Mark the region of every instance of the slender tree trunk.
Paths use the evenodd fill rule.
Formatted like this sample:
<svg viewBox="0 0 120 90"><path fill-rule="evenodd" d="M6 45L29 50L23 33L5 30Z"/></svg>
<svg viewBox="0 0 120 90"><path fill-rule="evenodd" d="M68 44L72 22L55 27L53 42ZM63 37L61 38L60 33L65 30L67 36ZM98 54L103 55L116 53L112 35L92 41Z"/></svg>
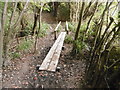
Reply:
<svg viewBox="0 0 120 90"><path fill-rule="evenodd" d="M85 4L85 3L83 0L82 5L79 17L79 21L75 35L75 39L74 37L75 43L73 43L72 55L75 55L76 52L77 54L76 50L76 46L77 48L76 42L78 39L79 34L81 25L83 13Z"/></svg>
<svg viewBox="0 0 120 90"><path fill-rule="evenodd" d="M106 5L104 10L101 16L100 26L99 31L99 35L98 39L102 38L101 37L101 33L102 29L105 16L106 11L107 11L113 2L108 3L110 2L106 2Z"/></svg>
<svg viewBox="0 0 120 90"><path fill-rule="evenodd" d="M2 58L2 54L3 54L3 31L1 26L1 21L0 21L0 70L2 68L2 64L3 64L3 58ZM0 19L1 20L1 19Z"/></svg>
<svg viewBox="0 0 120 90"><path fill-rule="evenodd" d="M24 30L28 22L27 23L26 17L24 12L23 15L20 21L21 27L21 34L23 34L23 30ZM24 3L20 2L17 4L17 8L19 9L19 16L22 11L24 7L23 8L23 4Z"/></svg>
<svg viewBox="0 0 120 90"><path fill-rule="evenodd" d="M36 34L36 30L35 30L37 25L37 21L39 17L40 9L36 6L35 5L34 14L34 23L33 28L32 35L35 35Z"/></svg>
<svg viewBox="0 0 120 90"><path fill-rule="evenodd" d="M3 56L2 58L3 52L3 43L4 31L5 27L4 27L6 19L6 16L8 4L8 0L6 0L4 6L4 7L2 15L2 19L0 14L0 89L2 89L2 72L3 60Z"/></svg>
<svg viewBox="0 0 120 90"><path fill-rule="evenodd" d="M3 59L2 55L3 53L3 32L1 26L1 21L0 22L0 89L2 89L2 71ZM1 20L1 17L0 19Z"/></svg>
<svg viewBox="0 0 120 90"><path fill-rule="evenodd" d="M79 33L81 25L83 12L84 10L85 2L82 2L82 6L79 18L79 21L77 29L75 35L75 39L73 40L77 40L78 38Z"/></svg>
<svg viewBox="0 0 120 90"><path fill-rule="evenodd" d="M7 33L6 34L4 38L4 57L7 58L9 49L9 44L11 37L12 31L11 27L13 24L14 15L16 10L17 4L17 3L16 1L14 9L11 15L9 24L8 29L9 32Z"/></svg>
<svg viewBox="0 0 120 90"><path fill-rule="evenodd" d="M83 19L84 21L87 17L89 12L89 10L93 2L92 0L89 2L89 4L86 8L84 12Z"/></svg>
<svg viewBox="0 0 120 90"><path fill-rule="evenodd" d="M4 52L4 58L5 60L4 60L4 65L7 66L10 60L8 59L8 53L9 53L9 46L11 42L11 39L13 39L16 35L15 35L16 33L13 36L11 35L13 30L14 30L14 32L16 32L16 27L17 27L22 17L25 10L25 11L28 5L29 0L27 0L27 1L21 13L20 14L18 18L14 25L12 25L12 23L13 21L10 21L10 23L9 24L11 24L11 25L9 25L9 28L8 29L9 29L10 33L8 32L9 34L8 34L9 36L7 40L9 41L7 42L6 47ZM15 5L14 11L13 11L14 12L11 17L11 20L12 20L16 9L15 9L17 6ZM12 31L11 31L12 30ZM9 39L9 40L8 39Z"/></svg>
<svg viewBox="0 0 120 90"><path fill-rule="evenodd" d="M39 31L38 29L37 34L35 38L35 42L34 49L34 54L37 50L37 45L39 32L41 28L41 21L42 11L44 4L41 3L41 6L39 14Z"/></svg>
<svg viewBox="0 0 120 90"><path fill-rule="evenodd" d="M90 24L95 13L98 5L98 1L96 1L95 5L94 9L95 8L92 15L91 16L87 24L87 26L84 34L83 37L82 41L84 41L84 39L88 31Z"/></svg>
<svg viewBox="0 0 120 90"><path fill-rule="evenodd" d="M13 26L13 28L16 28L22 18L23 15L28 5L29 1L30 0L27 0L27 1L24 7L19 16L17 20Z"/></svg>
<svg viewBox="0 0 120 90"><path fill-rule="evenodd" d="M77 41L79 34L81 25L83 12L84 10L85 2L83 0L82 5L79 17L79 21L75 35L75 36L74 40ZM74 55L76 52L76 41L73 45L72 54Z"/></svg>
<svg viewBox="0 0 120 90"><path fill-rule="evenodd" d="M6 16L8 4L8 0L6 0L3 11L1 21L1 29L2 27L1 34L1 40L2 44L1 48L3 49L3 42L4 32L6 19ZM5 60L5 56L3 62L3 64ZM3 50L2 51L3 53Z"/></svg>
<svg viewBox="0 0 120 90"><path fill-rule="evenodd" d="M79 16L78 16L80 9L80 3L76 1L77 10L76 13L76 24L78 22Z"/></svg>
<svg viewBox="0 0 120 90"><path fill-rule="evenodd" d="M53 10L53 14L56 18L57 16L57 12L59 4L58 2L53 2L53 6L54 4L53 8L54 12Z"/></svg>

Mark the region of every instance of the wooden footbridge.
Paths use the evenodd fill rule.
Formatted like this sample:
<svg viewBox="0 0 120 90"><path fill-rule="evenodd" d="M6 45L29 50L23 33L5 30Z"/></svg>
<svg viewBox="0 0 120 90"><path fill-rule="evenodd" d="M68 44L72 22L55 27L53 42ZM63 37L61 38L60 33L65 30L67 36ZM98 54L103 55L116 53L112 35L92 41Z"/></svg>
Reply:
<svg viewBox="0 0 120 90"><path fill-rule="evenodd" d="M39 68L39 70L43 70L55 72L59 61L60 54L62 50L63 45L66 34L67 33L68 35L68 24L66 21L66 26L65 31L60 33L57 39L56 33L57 35L57 31L61 23L60 21L59 23L55 29L54 34L55 43L53 45L46 56Z"/></svg>

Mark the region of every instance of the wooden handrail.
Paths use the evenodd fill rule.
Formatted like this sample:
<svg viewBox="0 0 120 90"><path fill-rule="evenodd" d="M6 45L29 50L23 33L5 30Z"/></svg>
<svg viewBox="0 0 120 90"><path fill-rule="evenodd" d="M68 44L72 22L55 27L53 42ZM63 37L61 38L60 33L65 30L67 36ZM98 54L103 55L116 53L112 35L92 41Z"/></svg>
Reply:
<svg viewBox="0 0 120 90"><path fill-rule="evenodd" d="M60 21L55 29L55 31L57 31L61 23L61 21Z"/></svg>
<svg viewBox="0 0 120 90"><path fill-rule="evenodd" d="M68 22L66 20L66 25L65 30L67 33L68 34L69 33Z"/></svg>
<svg viewBox="0 0 120 90"><path fill-rule="evenodd" d="M61 21L60 21L54 31L54 40L58 39L57 38L57 31L61 23Z"/></svg>

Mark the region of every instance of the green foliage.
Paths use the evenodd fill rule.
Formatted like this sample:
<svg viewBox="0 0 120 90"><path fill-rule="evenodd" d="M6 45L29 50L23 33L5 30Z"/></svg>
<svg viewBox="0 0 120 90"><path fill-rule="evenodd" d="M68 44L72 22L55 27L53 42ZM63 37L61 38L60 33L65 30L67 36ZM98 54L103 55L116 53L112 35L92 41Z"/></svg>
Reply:
<svg viewBox="0 0 120 90"><path fill-rule="evenodd" d="M6 20L4 28L5 28L5 32L4 30L5 35L9 33L8 26L9 28L9 17L6 17ZM14 29L13 30L14 32Z"/></svg>
<svg viewBox="0 0 120 90"><path fill-rule="evenodd" d="M45 23L42 23L41 25L41 29L40 29L38 37L39 36L40 37L44 37L47 33L48 28L49 30L49 25ZM38 28L37 27L37 29L38 29Z"/></svg>
<svg viewBox="0 0 120 90"><path fill-rule="evenodd" d="M39 31L38 37L39 36L40 37L44 37L47 33L48 28L49 30L49 24L45 23L41 23L41 27L40 31L39 28L39 22L36 28L37 31L38 29ZM31 34L33 28L33 24L31 23L30 22L27 26L27 28L26 26L24 32L25 36L27 36Z"/></svg>
<svg viewBox="0 0 120 90"><path fill-rule="evenodd" d="M26 37L27 36L31 34L31 31L33 27L33 25L34 24L30 23L25 27L24 32Z"/></svg>
<svg viewBox="0 0 120 90"><path fill-rule="evenodd" d="M20 53L16 52L12 53L10 54L12 55L10 55L12 59L20 58L21 54L20 56Z"/></svg>
<svg viewBox="0 0 120 90"><path fill-rule="evenodd" d="M58 8L57 16L58 20L65 21L70 19L70 9L68 4L66 3L61 3Z"/></svg>
<svg viewBox="0 0 120 90"><path fill-rule="evenodd" d="M30 4L34 6L32 7L37 6L35 7L39 8L41 7L40 3L36 2L32 1L34 2L30 2L32 3Z"/></svg>
<svg viewBox="0 0 120 90"><path fill-rule="evenodd" d="M63 28L60 24L60 26L58 28L57 32L60 32Z"/></svg>
<svg viewBox="0 0 120 90"><path fill-rule="evenodd" d="M47 11L50 12L51 11L51 7L46 3L46 5L45 3L43 7L40 3L39 1L39 3L31 2L31 3L33 6L34 9L34 5L35 6L40 9L42 6L43 10L43 11Z"/></svg>
<svg viewBox="0 0 120 90"><path fill-rule="evenodd" d="M96 24L93 22L91 22L89 29L87 33L87 37L95 36Z"/></svg>
<svg viewBox="0 0 120 90"><path fill-rule="evenodd" d="M86 30L87 24L86 23L82 25L81 24L80 32L82 33Z"/></svg>
<svg viewBox="0 0 120 90"><path fill-rule="evenodd" d="M0 14L1 16L2 12L4 6L4 2L1 2L0 0Z"/></svg>
<svg viewBox="0 0 120 90"><path fill-rule="evenodd" d="M20 51L25 51L29 49L32 45L33 42L30 40L26 40L28 41L24 40L23 42L18 45L17 50Z"/></svg>
<svg viewBox="0 0 120 90"><path fill-rule="evenodd" d="M91 28L88 32L88 36L95 36L95 33Z"/></svg>
<svg viewBox="0 0 120 90"><path fill-rule="evenodd" d="M73 40L72 36L68 35L65 37L65 43L71 44L72 42L73 44Z"/></svg>
<svg viewBox="0 0 120 90"><path fill-rule="evenodd" d="M116 59L116 61L119 57L120 59L120 48L119 43L115 45L114 45L112 49L111 48L110 57L112 59Z"/></svg>
<svg viewBox="0 0 120 90"><path fill-rule="evenodd" d="M76 46L76 51L75 49L76 53L80 53L81 50L85 48L86 44L83 42L79 40L78 40L74 41L74 42Z"/></svg>
<svg viewBox="0 0 120 90"><path fill-rule="evenodd" d="M75 33L76 26L75 23L68 22L68 26L69 30Z"/></svg>
<svg viewBox="0 0 120 90"><path fill-rule="evenodd" d="M45 4L45 6L43 8L44 11L47 11L49 12L53 9L47 4Z"/></svg>
<svg viewBox="0 0 120 90"><path fill-rule="evenodd" d="M99 5L98 10L101 11L105 8L104 4L100 4L102 5Z"/></svg>
<svg viewBox="0 0 120 90"><path fill-rule="evenodd" d="M94 22L91 22L89 29L87 33L87 37L95 36L95 30L94 29L96 28Z"/></svg>

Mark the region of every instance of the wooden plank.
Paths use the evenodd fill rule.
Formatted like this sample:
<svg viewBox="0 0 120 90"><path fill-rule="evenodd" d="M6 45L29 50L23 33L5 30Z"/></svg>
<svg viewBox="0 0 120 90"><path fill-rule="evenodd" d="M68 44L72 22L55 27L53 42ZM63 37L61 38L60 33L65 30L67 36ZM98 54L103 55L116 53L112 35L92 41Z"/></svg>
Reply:
<svg viewBox="0 0 120 90"><path fill-rule="evenodd" d="M48 53L40 67L39 70L47 70L49 63L50 65L51 59L53 56L55 50L61 38L62 33L60 33L60 34L55 42Z"/></svg>
<svg viewBox="0 0 120 90"><path fill-rule="evenodd" d="M60 42L59 42L57 47L55 51L50 64L49 63L48 71L52 71L55 72L56 70L56 69L59 59L62 48L63 44L65 38L66 32L60 32L63 33L61 37Z"/></svg>

